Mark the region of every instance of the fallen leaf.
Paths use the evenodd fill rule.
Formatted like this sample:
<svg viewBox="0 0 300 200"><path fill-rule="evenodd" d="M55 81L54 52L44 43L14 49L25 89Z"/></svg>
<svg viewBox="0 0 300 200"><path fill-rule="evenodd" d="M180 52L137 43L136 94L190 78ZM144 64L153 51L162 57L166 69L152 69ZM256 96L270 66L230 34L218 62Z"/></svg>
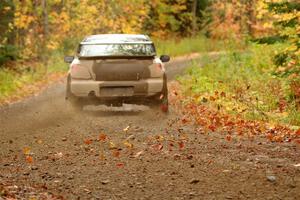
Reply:
<svg viewBox="0 0 300 200"><path fill-rule="evenodd" d="M128 142L129 141L124 141L124 143L123 143L126 147L130 149L133 148L133 144Z"/></svg>
<svg viewBox="0 0 300 200"><path fill-rule="evenodd" d="M216 128L217 127L213 125L209 125L208 128L209 129L213 132L215 132Z"/></svg>
<svg viewBox="0 0 300 200"><path fill-rule="evenodd" d="M119 168L123 168L124 167L124 163L118 163L115 165Z"/></svg>
<svg viewBox="0 0 300 200"><path fill-rule="evenodd" d="M299 136L300 136L300 130L299 128L296 132L296 135Z"/></svg>
<svg viewBox="0 0 300 200"><path fill-rule="evenodd" d="M180 151L181 150L185 147L183 146L185 146L183 141L179 141L178 143Z"/></svg>
<svg viewBox="0 0 300 200"><path fill-rule="evenodd" d="M92 142L92 140L90 139L86 139L84 142L85 144L90 145Z"/></svg>
<svg viewBox="0 0 300 200"><path fill-rule="evenodd" d="M215 97L211 96L209 97L210 101L215 101L217 99Z"/></svg>
<svg viewBox="0 0 300 200"><path fill-rule="evenodd" d="M185 124L189 121L185 118L184 118L181 120L183 124Z"/></svg>
<svg viewBox="0 0 300 200"><path fill-rule="evenodd" d="M26 156L26 162L29 163L33 163L33 157L31 156Z"/></svg>
<svg viewBox="0 0 300 200"><path fill-rule="evenodd" d="M160 107L160 108L163 112L167 112L168 110L168 105L166 104L162 104Z"/></svg>
<svg viewBox="0 0 300 200"><path fill-rule="evenodd" d="M212 164L213 162L213 160L209 160L208 163L208 164Z"/></svg>
<svg viewBox="0 0 300 200"><path fill-rule="evenodd" d="M172 150L174 146L174 145L171 141L168 146L169 147L168 150L171 151L172 151Z"/></svg>
<svg viewBox="0 0 300 200"><path fill-rule="evenodd" d="M117 149L116 145L112 142L110 140L109 145L109 149Z"/></svg>
<svg viewBox="0 0 300 200"><path fill-rule="evenodd" d="M226 138L227 141L230 142L232 138L231 135L227 135Z"/></svg>
<svg viewBox="0 0 300 200"><path fill-rule="evenodd" d="M101 160L105 160L105 155L102 153L100 153L99 158Z"/></svg>
<svg viewBox="0 0 300 200"><path fill-rule="evenodd" d="M155 140L162 141L164 140L164 137L160 135L157 135L155 138L157 139Z"/></svg>
<svg viewBox="0 0 300 200"><path fill-rule="evenodd" d="M268 137L269 141L273 141L273 136L270 132L268 135L267 133L267 139Z"/></svg>
<svg viewBox="0 0 300 200"><path fill-rule="evenodd" d="M294 141L299 144L300 144L300 139Z"/></svg>
<svg viewBox="0 0 300 200"><path fill-rule="evenodd" d="M102 133L99 135L99 140L101 141L105 141L107 138L106 134Z"/></svg>
<svg viewBox="0 0 300 200"><path fill-rule="evenodd" d="M222 91L220 95L222 97L226 97L226 93Z"/></svg>
<svg viewBox="0 0 300 200"><path fill-rule="evenodd" d="M31 154L31 150L30 147L25 147L23 148L23 152L26 156L27 155Z"/></svg>
<svg viewBox="0 0 300 200"><path fill-rule="evenodd" d="M114 150L112 153L113 157L119 157L120 155L120 154L119 150Z"/></svg>

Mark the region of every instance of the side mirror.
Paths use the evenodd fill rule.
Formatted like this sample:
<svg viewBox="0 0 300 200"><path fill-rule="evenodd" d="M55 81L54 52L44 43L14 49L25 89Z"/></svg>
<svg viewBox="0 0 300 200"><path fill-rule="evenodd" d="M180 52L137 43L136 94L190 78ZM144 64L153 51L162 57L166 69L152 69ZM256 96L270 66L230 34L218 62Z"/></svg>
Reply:
<svg viewBox="0 0 300 200"><path fill-rule="evenodd" d="M160 55L160 60L163 62L169 62L170 61L170 57L167 55L162 55L161 57Z"/></svg>
<svg viewBox="0 0 300 200"><path fill-rule="evenodd" d="M72 63L73 59L74 61L74 56L65 56L64 58L64 62L68 63Z"/></svg>

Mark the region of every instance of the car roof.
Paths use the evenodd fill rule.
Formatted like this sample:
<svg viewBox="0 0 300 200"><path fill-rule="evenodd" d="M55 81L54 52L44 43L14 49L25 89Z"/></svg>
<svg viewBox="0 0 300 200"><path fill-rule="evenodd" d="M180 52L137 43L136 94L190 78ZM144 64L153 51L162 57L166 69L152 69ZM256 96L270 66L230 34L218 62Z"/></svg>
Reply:
<svg viewBox="0 0 300 200"><path fill-rule="evenodd" d="M149 37L150 36L139 34L100 34L98 35L92 35L85 38L81 43L82 44L138 44L151 44L153 43Z"/></svg>

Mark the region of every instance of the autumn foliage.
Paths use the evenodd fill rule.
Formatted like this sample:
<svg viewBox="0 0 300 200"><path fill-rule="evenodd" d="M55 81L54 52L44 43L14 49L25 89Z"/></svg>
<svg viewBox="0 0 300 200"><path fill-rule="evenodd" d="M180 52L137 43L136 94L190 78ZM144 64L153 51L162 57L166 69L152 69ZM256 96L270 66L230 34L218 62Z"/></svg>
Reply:
<svg viewBox="0 0 300 200"><path fill-rule="evenodd" d="M202 98L200 94L195 94L187 99L184 94L180 92L180 86L175 83L172 87L171 101L174 106L180 108L182 112L181 124L194 124L197 128L197 133L202 134L208 134L214 132L224 135L224 139L229 142L233 140L233 139L237 141L245 139L254 140L254 137L263 137L272 142L291 142L300 143L300 129L294 130L287 126L276 123L268 122L260 120L254 120L246 119L242 114L241 110L239 114L233 115L225 109L219 106L216 101L219 99L226 98L226 94L223 92L216 91L210 98L204 101L203 100L199 101L199 97Z"/></svg>

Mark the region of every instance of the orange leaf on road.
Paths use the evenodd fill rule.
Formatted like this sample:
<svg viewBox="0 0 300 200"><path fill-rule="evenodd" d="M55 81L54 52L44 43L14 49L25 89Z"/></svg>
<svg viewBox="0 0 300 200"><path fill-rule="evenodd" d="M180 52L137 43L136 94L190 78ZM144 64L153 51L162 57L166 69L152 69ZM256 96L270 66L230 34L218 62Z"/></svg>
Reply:
<svg viewBox="0 0 300 200"><path fill-rule="evenodd" d="M112 153L113 156L115 157L119 157L120 155L120 154L119 150L114 150Z"/></svg>
<svg viewBox="0 0 300 200"><path fill-rule="evenodd" d="M225 92L221 92L220 96L222 97L226 97L226 93Z"/></svg>
<svg viewBox="0 0 300 200"><path fill-rule="evenodd" d="M124 163L118 163L115 165L119 168L123 168L124 167Z"/></svg>
<svg viewBox="0 0 300 200"><path fill-rule="evenodd" d="M133 148L133 144L128 142L129 141L124 141L124 143L123 143L126 147L130 149Z"/></svg>
<svg viewBox="0 0 300 200"><path fill-rule="evenodd" d="M299 128L296 132L296 135L299 136L300 136L300 130Z"/></svg>
<svg viewBox="0 0 300 200"><path fill-rule="evenodd" d="M267 133L267 138L271 141L273 141L273 136L270 132L268 135Z"/></svg>
<svg viewBox="0 0 300 200"><path fill-rule="evenodd" d="M26 162L29 163L33 163L33 158L30 156L26 156Z"/></svg>
<svg viewBox="0 0 300 200"><path fill-rule="evenodd" d="M209 125L208 128L213 132L215 132L216 128L217 127L213 125Z"/></svg>
<svg viewBox="0 0 300 200"><path fill-rule="evenodd" d="M26 155L28 155L32 152L31 151L30 147L25 147L23 149L23 153Z"/></svg>
<svg viewBox="0 0 300 200"><path fill-rule="evenodd" d="M181 142L178 142L179 148L181 151L183 149L185 145L184 145L183 141L179 141Z"/></svg>
<svg viewBox="0 0 300 200"><path fill-rule="evenodd" d="M227 135L226 138L227 141L231 141L232 138L231 135Z"/></svg>
<svg viewBox="0 0 300 200"><path fill-rule="evenodd" d="M105 141L107 138L106 134L102 133L99 135L99 140L101 141Z"/></svg>
<svg viewBox="0 0 300 200"><path fill-rule="evenodd" d="M184 118L181 120L183 124L188 123L186 122L190 122L185 118Z"/></svg>
<svg viewBox="0 0 300 200"><path fill-rule="evenodd" d="M168 105L166 104L162 104L160 107L160 108L163 112L167 112L168 110Z"/></svg>
<svg viewBox="0 0 300 200"><path fill-rule="evenodd" d="M92 142L92 140L90 139L86 139L84 142L85 144L90 145Z"/></svg>

